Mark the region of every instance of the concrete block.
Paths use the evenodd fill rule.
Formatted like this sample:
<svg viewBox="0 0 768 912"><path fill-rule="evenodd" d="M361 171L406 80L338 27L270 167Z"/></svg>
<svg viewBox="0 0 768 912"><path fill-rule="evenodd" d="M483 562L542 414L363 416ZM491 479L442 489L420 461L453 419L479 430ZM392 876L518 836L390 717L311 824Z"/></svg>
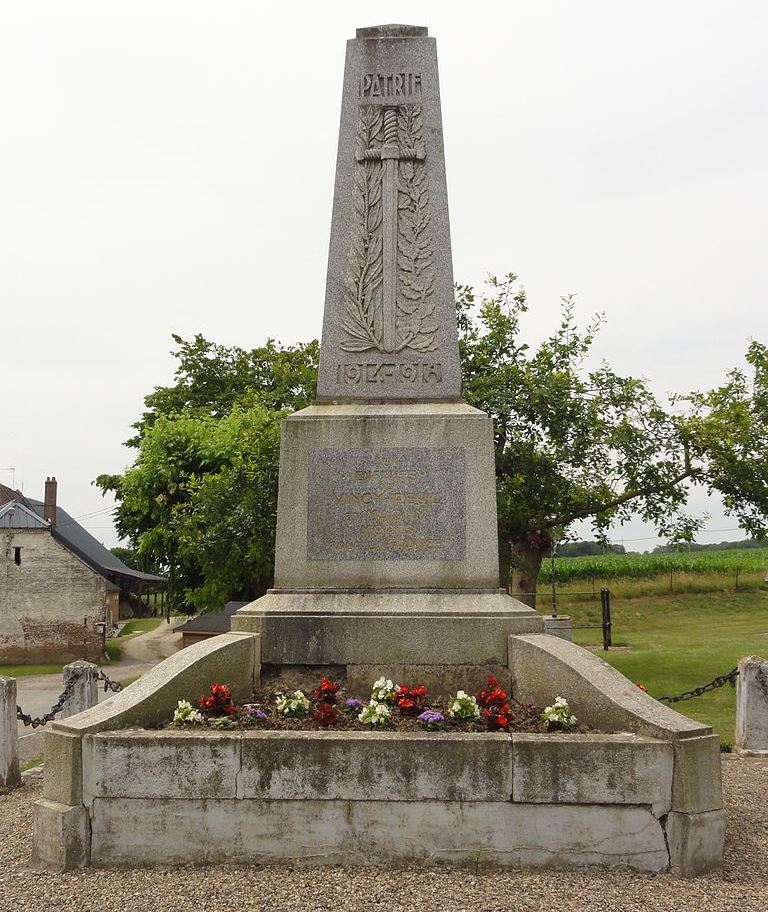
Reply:
<svg viewBox="0 0 768 912"><path fill-rule="evenodd" d="M716 810L722 808L721 766L720 743L718 734L682 739L674 742L674 772L672 798L672 806L675 811L694 813Z"/></svg>
<svg viewBox="0 0 768 912"><path fill-rule="evenodd" d="M255 634L230 633L216 636L184 649L155 666L127 688L95 706L71 718L52 725L53 730L74 732L80 734L142 726L149 727L168 721L179 699L192 698L208 691L211 683L218 682L230 685L234 698L239 699L248 697L253 693L255 676L259 665L259 639Z"/></svg>
<svg viewBox="0 0 768 912"><path fill-rule="evenodd" d="M33 851L32 862L34 866L61 872L86 867L90 862L90 824L88 812L82 805L68 806L42 798L35 803L33 814Z"/></svg>
<svg viewBox="0 0 768 912"><path fill-rule="evenodd" d="M17 694L16 679L0 676L0 789L4 790L15 787L21 783L18 754L18 744L16 708L17 704Z"/></svg>
<svg viewBox="0 0 768 912"><path fill-rule="evenodd" d="M372 865L449 863L455 865L484 863L500 867L596 864L631 867L645 871L664 871L668 866L668 854L661 825L646 808L554 805L516 805L509 802L369 801L235 801L95 799L93 807L93 864L99 866L124 866L227 862Z"/></svg>
<svg viewBox="0 0 768 912"><path fill-rule="evenodd" d="M80 660L64 666L63 673L63 679L65 687L71 680L74 686L73 693L65 703L59 718L64 719L71 717L94 706L98 703L98 685L96 674L98 670L95 664Z"/></svg>
<svg viewBox="0 0 768 912"><path fill-rule="evenodd" d="M518 699L547 706L558 694L566 697L576 716L600 731L633 732L641 735L669 740L710 734L712 729L675 712L643 692L633 683L597 656L581 647L557 637L545 635L510 636L509 645L509 664L512 674L513 694Z"/></svg>
<svg viewBox="0 0 768 912"><path fill-rule="evenodd" d="M503 733L480 736L473 734L331 732L278 732L244 733L242 744L242 770L238 783L238 797L293 800L408 801L438 800L453 801L509 801L512 793L512 748L509 736Z"/></svg>
<svg viewBox="0 0 768 912"><path fill-rule="evenodd" d="M82 800L82 739L77 733L50 730L44 731L44 768L43 797L54 803L69 806L79 805Z"/></svg>
<svg viewBox="0 0 768 912"><path fill-rule="evenodd" d="M568 641L573 641L573 622L571 616L559 616L555 617L543 615L544 633L557 636Z"/></svg>
<svg viewBox="0 0 768 912"><path fill-rule="evenodd" d="M736 685L736 718L735 747L741 752L760 755L768 755L768 661L757 655L742 659L738 664L739 674Z"/></svg>
<svg viewBox="0 0 768 912"><path fill-rule="evenodd" d="M666 814L671 806L673 763L672 746L667 742L630 735L576 734L553 734L548 735L532 734L513 734L513 801L518 802L539 803L651 805L655 816Z"/></svg>
<svg viewBox="0 0 768 912"><path fill-rule="evenodd" d="M83 738L83 801L89 807L97 797L152 798L234 798L237 793L237 780L240 769L240 735L210 732L203 734L183 731L171 732L136 731L88 735Z"/></svg>
<svg viewBox="0 0 768 912"><path fill-rule="evenodd" d="M700 875L717 868L722 864L726 825L725 811L716 810L702 813L690 814L673 811L668 815L666 826L671 868L677 873L687 877Z"/></svg>

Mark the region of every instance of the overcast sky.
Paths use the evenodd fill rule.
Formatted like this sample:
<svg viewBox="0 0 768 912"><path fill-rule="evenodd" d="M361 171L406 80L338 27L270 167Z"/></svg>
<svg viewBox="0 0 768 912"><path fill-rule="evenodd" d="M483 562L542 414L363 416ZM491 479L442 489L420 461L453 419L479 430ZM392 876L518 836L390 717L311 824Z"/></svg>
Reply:
<svg viewBox="0 0 768 912"><path fill-rule="evenodd" d="M109 546L116 543L106 501L91 483L98 473L121 471L134 457L122 446L149 390L172 380L171 332L251 347L271 336L289 344L320 334L345 43L357 27L391 21L428 25L438 42L455 277L478 285L488 272L515 271L527 289L532 310L524 328L532 343L555 327L560 296L575 291L582 317L604 310L608 322L594 349L620 372L649 377L658 393L715 385L727 368L741 364L749 337L768 337L765 264L768 211L768 5L764 2L474 2L302 3L40 1L3 4L0 31L0 339L6 378L0 435L0 482L23 484L25 493L40 498L47 473L59 477L59 503L96 535ZM740 538L735 523L710 504L713 515L703 541ZM632 522L616 538L645 539L649 528Z"/></svg>

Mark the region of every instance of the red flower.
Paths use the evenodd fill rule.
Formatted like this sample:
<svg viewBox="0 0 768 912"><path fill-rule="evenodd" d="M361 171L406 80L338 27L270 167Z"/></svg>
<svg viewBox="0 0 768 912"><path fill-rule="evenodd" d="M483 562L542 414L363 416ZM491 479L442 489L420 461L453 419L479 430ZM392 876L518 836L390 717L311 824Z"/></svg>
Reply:
<svg viewBox="0 0 768 912"><path fill-rule="evenodd" d="M644 693L648 694L648 690L644 684L638 682L636 685L638 689L639 689Z"/></svg>
<svg viewBox="0 0 768 912"><path fill-rule="evenodd" d="M324 676L319 687L312 693L316 701L332 704L336 702L336 695L340 687L340 685L333 682Z"/></svg>
<svg viewBox="0 0 768 912"><path fill-rule="evenodd" d="M411 688L404 684L400 684L396 689L394 703L404 713L410 715L418 714L422 709L428 694L427 688L423 685L418 685Z"/></svg>
<svg viewBox="0 0 768 912"><path fill-rule="evenodd" d="M238 708L233 702L230 689L227 685L215 683L211 685L210 694L207 696L201 696L199 703L199 708L205 715L216 717L227 715L234 715L238 713Z"/></svg>
<svg viewBox="0 0 768 912"><path fill-rule="evenodd" d="M499 728L507 728L509 724L509 718L505 715L500 715L496 717L496 722Z"/></svg>
<svg viewBox="0 0 768 912"><path fill-rule="evenodd" d="M318 724L325 727L329 727L334 724L340 713L337 707L333 703L322 702L318 703L314 712L313 717Z"/></svg>

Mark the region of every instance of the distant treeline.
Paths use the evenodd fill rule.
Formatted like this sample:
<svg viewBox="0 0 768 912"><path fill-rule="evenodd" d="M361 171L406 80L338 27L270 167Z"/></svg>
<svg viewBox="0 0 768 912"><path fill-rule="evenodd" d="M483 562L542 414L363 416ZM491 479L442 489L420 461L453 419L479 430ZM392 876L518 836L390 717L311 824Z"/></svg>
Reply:
<svg viewBox="0 0 768 912"><path fill-rule="evenodd" d="M658 546L654 549L654 553L669 553L703 551L715 551L741 549L760 549L768 547L768 539L746 539L740 541L732 542L726 541L718 543L703 544L695 543L686 543L674 545L667 544Z"/></svg>
<svg viewBox="0 0 768 912"><path fill-rule="evenodd" d="M656 546L651 553L658 554L681 553L704 551L714 551L748 549L761 549L768 548L768 539L746 539L739 541L728 541L707 544L691 543L669 544ZM571 542L560 545L557 550L557 557L570 557L595 556L609 554L637 554L650 552L627 551L623 545L613 544L606 544L595 541L585 541L583 542Z"/></svg>
<svg viewBox="0 0 768 912"><path fill-rule="evenodd" d="M593 556L607 554L623 554L627 553L625 547L621 545L608 544L592 541L587 541L583 542L571 542L560 545L557 550L557 556L564 557Z"/></svg>

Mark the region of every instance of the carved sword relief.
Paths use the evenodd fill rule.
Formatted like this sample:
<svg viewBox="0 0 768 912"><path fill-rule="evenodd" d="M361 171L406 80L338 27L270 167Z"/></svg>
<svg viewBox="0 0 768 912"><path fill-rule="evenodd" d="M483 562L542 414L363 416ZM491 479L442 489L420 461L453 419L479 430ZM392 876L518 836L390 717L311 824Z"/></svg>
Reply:
<svg viewBox="0 0 768 912"><path fill-rule="evenodd" d="M343 327L348 337L340 344L343 350L351 352L377 351L392 354L408 348L422 353L437 349L434 289L433 249L430 228L431 215L420 104L393 106L360 106L353 192L355 219L347 273Z"/></svg>

